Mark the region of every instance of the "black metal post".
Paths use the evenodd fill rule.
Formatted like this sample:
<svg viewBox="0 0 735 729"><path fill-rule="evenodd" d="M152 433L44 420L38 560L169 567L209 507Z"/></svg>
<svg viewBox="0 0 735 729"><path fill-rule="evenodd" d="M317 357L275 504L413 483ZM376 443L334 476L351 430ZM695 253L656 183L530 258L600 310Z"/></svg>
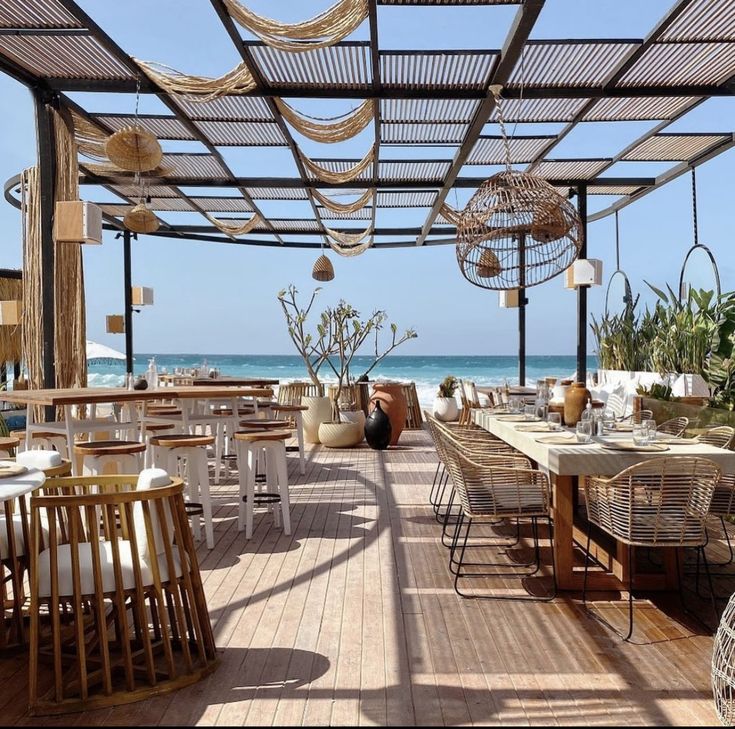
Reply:
<svg viewBox="0 0 735 729"><path fill-rule="evenodd" d="M587 373L587 286L578 286L577 292L577 381L585 384ZM587 186L582 184L577 187L578 197L578 211L582 223L581 238L581 247L579 255L580 260L587 258Z"/></svg>
<svg viewBox="0 0 735 729"><path fill-rule="evenodd" d="M122 234L123 241L124 273L125 341L126 367L126 372L132 376L133 371L133 319L132 290L131 257L131 241L132 235L129 230L125 230Z"/></svg>
<svg viewBox="0 0 735 729"><path fill-rule="evenodd" d="M519 384L522 388L526 383L526 313L525 280L525 236L521 235L519 239L519 254L518 258L519 270L518 309L519 356Z"/></svg>
<svg viewBox="0 0 735 729"><path fill-rule="evenodd" d="M41 253L41 262L42 336L42 348L43 388L52 388L56 387L55 368L55 293L53 223L55 200L56 160L56 142L50 105L53 101L53 95L44 90L36 88L33 92L36 122L37 144L37 160L39 175L40 199ZM54 408L46 408L46 420L54 420Z"/></svg>

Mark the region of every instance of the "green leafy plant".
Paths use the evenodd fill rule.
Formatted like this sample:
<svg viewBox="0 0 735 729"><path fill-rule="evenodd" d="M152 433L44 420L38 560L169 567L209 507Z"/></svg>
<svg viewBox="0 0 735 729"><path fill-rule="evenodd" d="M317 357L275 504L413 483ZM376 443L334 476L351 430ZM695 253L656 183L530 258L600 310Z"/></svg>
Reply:
<svg viewBox="0 0 735 729"><path fill-rule="evenodd" d="M453 376L449 375L439 384L438 393L439 397L446 398L453 398L458 387L458 380Z"/></svg>
<svg viewBox="0 0 735 729"><path fill-rule="evenodd" d="M659 383L652 383L649 387L641 386L637 387L636 391L639 395L665 401L679 401L680 398L673 396L671 386Z"/></svg>

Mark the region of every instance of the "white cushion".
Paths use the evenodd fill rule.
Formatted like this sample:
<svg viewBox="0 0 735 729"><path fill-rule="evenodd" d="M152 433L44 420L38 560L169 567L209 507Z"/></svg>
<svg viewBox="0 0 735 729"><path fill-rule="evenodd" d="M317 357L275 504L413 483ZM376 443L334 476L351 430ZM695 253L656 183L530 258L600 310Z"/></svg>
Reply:
<svg viewBox="0 0 735 729"><path fill-rule="evenodd" d="M16 457L16 462L27 467L43 470L60 466L62 462L61 454L57 451L53 450L42 450L29 450L18 453Z"/></svg>
<svg viewBox="0 0 735 729"><path fill-rule="evenodd" d="M137 483L136 490L140 491L155 488L171 485L171 479L169 475L164 469L158 468L148 468L140 472Z"/></svg>
<svg viewBox="0 0 735 729"><path fill-rule="evenodd" d="M136 491L146 491L171 485L171 478L165 470L158 468L150 468L142 470L139 474ZM148 555L148 541L143 507L141 502L135 502L133 510L136 540L141 553ZM157 554L165 554L165 542L158 512L157 500L148 501L149 507L151 530ZM172 544L174 535L173 530L173 522L167 501L163 505L165 517L167 522L168 542Z"/></svg>
<svg viewBox="0 0 735 729"><path fill-rule="evenodd" d="M16 515L12 517L12 522L17 556L21 556L26 554L25 542L23 532L23 521L20 515ZM5 517L0 517L0 559L10 559L10 553L8 539L8 532ZM49 531L47 523L44 519L40 519L40 527L45 544L47 543ZM31 538L31 525L29 518L28 529L29 538Z"/></svg>
<svg viewBox="0 0 735 729"><path fill-rule="evenodd" d="M102 576L102 592L107 593L115 592L116 586L113 561L112 542L102 541L95 544L87 542L78 544L78 554L81 594L86 595L93 595L95 591L92 555L92 550L95 545L99 553ZM57 546L58 584L58 592L60 596L73 596L73 579L71 555L71 544ZM135 589L134 567L130 543L126 541L118 541L123 589ZM46 549L39 556L38 564L39 578L39 596L48 598L51 594L50 569L50 550ZM153 573L148 560L140 559L141 579L144 586L153 585ZM167 581L169 576L166 558L158 558L158 563L161 582ZM177 577L181 577L181 567L178 550L173 548L174 565Z"/></svg>

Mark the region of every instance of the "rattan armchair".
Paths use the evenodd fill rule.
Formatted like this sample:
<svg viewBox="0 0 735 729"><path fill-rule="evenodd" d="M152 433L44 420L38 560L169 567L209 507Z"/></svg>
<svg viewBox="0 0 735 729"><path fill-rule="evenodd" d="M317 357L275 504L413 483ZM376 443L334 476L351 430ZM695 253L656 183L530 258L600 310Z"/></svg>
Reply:
<svg viewBox="0 0 735 729"><path fill-rule="evenodd" d="M449 566L454 576L454 589L461 596L516 600L552 600L556 595L556 579L553 555L553 528L550 516L550 490L548 478L544 472L531 468L527 459L514 453L487 453L480 457L470 458L459 447L447 442L447 468L450 473L460 508L460 512L450 547ZM467 571L465 567L509 567L508 563L465 562L472 525L495 522L504 519L515 520L528 519L531 523L534 558L532 562L521 564L514 563L512 572ZM549 539L552 544L552 591L545 597L479 594L468 595L460 589L460 579L483 577L514 577L527 578L539 572L541 566L538 523L539 518L545 520L548 526ZM530 571L517 569L531 567Z"/></svg>
<svg viewBox="0 0 735 729"><path fill-rule="evenodd" d="M675 437L679 437L683 435L689 423L689 418L683 416L679 416L665 421L657 426L657 432Z"/></svg>
<svg viewBox="0 0 735 729"><path fill-rule="evenodd" d="M628 630L626 636L614 629L624 640L629 640L633 632L633 603L634 577L633 548L694 547L701 554L711 591L711 579L704 549L706 538L705 524L715 486L721 475L720 467L709 459L680 456L674 456L647 460L628 468L612 478L588 477L584 485L588 524L583 593L583 602L586 606L587 580L590 558L589 550L592 525L597 527L628 547L628 573L630 578L628 604L629 613ZM595 615L600 620L612 628L606 621Z"/></svg>
<svg viewBox="0 0 735 729"><path fill-rule="evenodd" d="M635 411L628 415L618 418L619 422L638 424L645 420L653 419L653 412L648 409L640 409L642 410Z"/></svg>
<svg viewBox="0 0 735 729"><path fill-rule="evenodd" d="M729 448L735 435L735 428L728 426L715 426L707 430L694 439L698 442L703 443L720 448Z"/></svg>

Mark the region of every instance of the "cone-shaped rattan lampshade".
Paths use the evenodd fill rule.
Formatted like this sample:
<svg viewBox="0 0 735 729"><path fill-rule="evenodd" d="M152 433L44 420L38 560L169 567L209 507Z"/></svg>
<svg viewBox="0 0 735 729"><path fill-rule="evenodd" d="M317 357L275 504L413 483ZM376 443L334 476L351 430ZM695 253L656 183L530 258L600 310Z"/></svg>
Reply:
<svg viewBox="0 0 735 729"><path fill-rule="evenodd" d="M153 170L162 162L162 150L156 136L139 126L129 126L118 130L108 138L105 147L105 151L111 162L122 169L135 172L145 172Z"/></svg>
<svg viewBox="0 0 735 729"><path fill-rule="evenodd" d="M335 275L332 263L326 256L322 254L317 259L314 264L312 272L312 276L315 280L324 282L333 280Z"/></svg>
<svg viewBox="0 0 735 729"><path fill-rule="evenodd" d="M463 211L457 226L457 258L463 275L471 282L480 287L496 290L515 289L537 285L564 272L578 256L581 245L581 225L576 208L543 179L533 175L506 169L485 181L470 200Z"/></svg>
<svg viewBox="0 0 735 729"><path fill-rule="evenodd" d="M123 222L126 228L137 233L151 233L157 231L160 225L160 221L149 207L144 203L140 203L129 210L124 217Z"/></svg>

